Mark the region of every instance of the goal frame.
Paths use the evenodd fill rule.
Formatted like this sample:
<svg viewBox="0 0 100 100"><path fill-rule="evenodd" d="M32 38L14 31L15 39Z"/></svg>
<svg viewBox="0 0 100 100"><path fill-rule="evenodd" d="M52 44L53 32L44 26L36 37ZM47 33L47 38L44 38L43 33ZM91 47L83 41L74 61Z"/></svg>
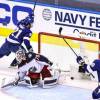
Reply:
<svg viewBox="0 0 100 100"><path fill-rule="evenodd" d="M63 40L63 38L75 40L87 42L94 43L98 44L98 58L100 58L100 52L99 54L100 48L100 41L92 40L83 38L79 38L65 35L60 35L52 33L43 32L39 32L38 37L38 53L41 53L41 39L42 35L52 36L55 37L62 38Z"/></svg>

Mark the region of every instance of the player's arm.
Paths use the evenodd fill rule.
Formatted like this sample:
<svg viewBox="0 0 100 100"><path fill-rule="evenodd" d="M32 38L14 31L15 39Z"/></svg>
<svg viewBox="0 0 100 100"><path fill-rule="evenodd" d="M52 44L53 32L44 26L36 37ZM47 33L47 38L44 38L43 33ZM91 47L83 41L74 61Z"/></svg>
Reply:
<svg viewBox="0 0 100 100"><path fill-rule="evenodd" d="M33 52L33 49L30 43L31 34L32 34L31 32L30 34L26 34L26 35L23 40L26 47L29 52Z"/></svg>

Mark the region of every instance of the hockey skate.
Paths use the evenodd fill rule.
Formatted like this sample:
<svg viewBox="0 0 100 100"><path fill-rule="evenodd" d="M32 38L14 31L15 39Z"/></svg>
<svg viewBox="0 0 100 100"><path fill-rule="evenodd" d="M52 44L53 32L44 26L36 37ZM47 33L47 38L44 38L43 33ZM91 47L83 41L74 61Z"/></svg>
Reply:
<svg viewBox="0 0 100 100"><path fill-rule="evenodd" d="M16 59L14 59L8 68L16 68L18 65L18 63Z"/></svg>

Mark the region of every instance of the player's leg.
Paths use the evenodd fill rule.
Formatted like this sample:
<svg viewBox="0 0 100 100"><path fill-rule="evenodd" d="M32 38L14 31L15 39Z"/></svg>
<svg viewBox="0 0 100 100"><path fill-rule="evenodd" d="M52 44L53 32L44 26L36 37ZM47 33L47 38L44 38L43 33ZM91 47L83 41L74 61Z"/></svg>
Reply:
<svg viewBox="0 0 100 100"><path fill-rule="evenodd" d="M49 71L48 66L45 65L42 70L41 73L42 79L49 77L52 77L50 70Z"/></svg>
<svg viewBox="0 0 100 100"><path fill-rule="evenodd" d="M44 66L44 67L41 72L42 80L41 84L43 88L50 88L56 86L58 83L58 77L55 77L55 76L51 74L50 69L49 71L48 66Z"/></svg>
<svg viewBox="0 0 100 100"><path fill-rule="evenodd" d="M100 71L99 70L97 70L97 75L98 75L98 83L100 83ZM99 85L100 85L100 84Z"/></svg>
<svg viewBox="0 0 100 100"><path fill-rule="evenodd" d="M40 77L40 73L36 73L30 72L28 74L29 79L30 77L31 84L32 86L36 86L37 85L38 86L39 85Z"/></svg>
<svg viewBox="0 0 100 100"><path fill-rule="evenodd" d="M6 55L7 57L11 52L9 48L9 43L5 42L0 48L0 58L1 58Z"/></svg>
<svg viewBox="0 0 100 100"><path fill-rule="evenodd" d="M19 82L23 81L27 73L27 71L23 71L22 73L22 71L18 71L15 78L14 85L18 85Z"/></svg>
<svg viewBox="0 0 100 100"><path fill-rule="evenodd" d="M16 67L18 64L16 58L11 62L11 63L9 68Z"/></svg>

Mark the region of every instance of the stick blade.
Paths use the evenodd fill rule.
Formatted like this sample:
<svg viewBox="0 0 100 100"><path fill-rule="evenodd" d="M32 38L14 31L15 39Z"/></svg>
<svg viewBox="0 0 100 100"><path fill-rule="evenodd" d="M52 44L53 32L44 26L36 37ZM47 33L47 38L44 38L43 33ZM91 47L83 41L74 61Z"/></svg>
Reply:
<svg viewBox="0 0 100 100"><path fill-rule="evenodd" d="M59 29L59 33L61 36L62 29L64 28L60 27Z"/></svg>
<svg viewBox="0 0 100 100"><path fill-rule="evenodd" d="M14 86L14 81L9 83L8 83L0 87L3 88L10 86Z"/></svg>

